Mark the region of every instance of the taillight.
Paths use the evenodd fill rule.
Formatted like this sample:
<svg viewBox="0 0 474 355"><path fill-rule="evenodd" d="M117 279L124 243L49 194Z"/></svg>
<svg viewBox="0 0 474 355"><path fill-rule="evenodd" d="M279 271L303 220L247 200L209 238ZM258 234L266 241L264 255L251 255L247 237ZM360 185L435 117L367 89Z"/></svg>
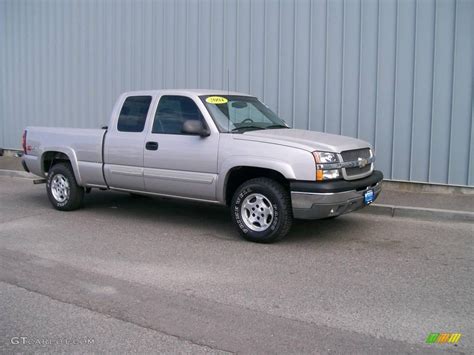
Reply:
<svg viewBox="0 0 474 355"><path fill-rule="evenodd" d="M26 144L27 134L27 130L24 130L22 137L22 145L23 151L26 156L27 153L27 148Z"/></svg>

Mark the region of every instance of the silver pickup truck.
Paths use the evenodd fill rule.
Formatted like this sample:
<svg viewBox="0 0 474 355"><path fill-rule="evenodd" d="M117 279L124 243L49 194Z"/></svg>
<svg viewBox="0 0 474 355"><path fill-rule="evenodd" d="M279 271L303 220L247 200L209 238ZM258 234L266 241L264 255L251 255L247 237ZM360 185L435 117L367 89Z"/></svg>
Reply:
<svg viewBox="0 0 474 355"><path fill-rule="evenodd" d="M381 189L382 172L374 170L374 151L367 142L349 137L289 128L286 123L255 97L241 93L203 90L161 90L123 93L118 99L113 109L108 127L100 129L83 129L27 127L23 134L23 168L46 179L47 194L53 206L58 210L69 211L81 207L85 193L94 188L116 190L137 194L158 195L213 203L230 206L232 219L243 238L256 242L272 242L286 236L294 218L309 219L331 218L362 208L375 200Z"/></svg>

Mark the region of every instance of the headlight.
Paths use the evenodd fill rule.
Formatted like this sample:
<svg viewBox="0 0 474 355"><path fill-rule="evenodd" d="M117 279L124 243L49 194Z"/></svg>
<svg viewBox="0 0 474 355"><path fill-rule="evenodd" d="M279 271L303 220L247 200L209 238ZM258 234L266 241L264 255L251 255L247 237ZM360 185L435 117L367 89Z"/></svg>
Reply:
<svg viewBox="0 0 474 355"><path fill-rule="evenodd" d="M314 157L316 165L316 180L318 181L338 179L341 177L340 169L334 169L334 165L338 163L339 161L338 157L336 153L326 152L313 152Z"/></svg>
<svg viewBox="0 0 474 355"><path fill-rule="evenodd" d="M313 155L317 164L333 163L337 163L338 161L338 159L337 154L329 152L313 152Z"/></svg>

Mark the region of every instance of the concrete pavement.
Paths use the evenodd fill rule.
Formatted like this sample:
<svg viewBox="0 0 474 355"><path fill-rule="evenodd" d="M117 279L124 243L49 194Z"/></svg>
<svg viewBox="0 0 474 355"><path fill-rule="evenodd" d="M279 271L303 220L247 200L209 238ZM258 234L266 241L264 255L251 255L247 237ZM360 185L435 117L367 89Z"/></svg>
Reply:
<svg viewBox="0 0 474 355"><path fill-rule="evenodd" d="M8 155L0 156L0 169L5 170L14 170L23 171L23 169L21 165L21 158L16 157L13 153L13 152L10 151Z"/></svg>
<svg viewBox="0 0 474 355"><path fill-rule="evenodd" d="M66 334L91 337L101 342L91 351L115 350L116 341L100 319L87 315L83 318L90 327L90 333L74 328L72 314L85 312L117 320L117 328L138 327L124 333L123 342L139 346L132 338L135 330L147 339L147 331L158 333L158 346L144 340L141 351L157 349L169 352L203 351L302 353L397 353L474 352L473 332L473 224L463 222L438 222L372 215L354 214L327 221L297 222L287 239L275 245L259 245L242 241L234 230L227 209L161 199L132 198L126 194L95 191L86 197L84 209L68 213L55 211L50 207L43 185L34 185L26 179L0 177L0 291L6 305L2 311L0 345L4 351L29 351L10 344L10 338L25 328L31 337L62 336L58 328L51 328L52 322L59 322ZM428 332L461 332L463 336L458 346L424 344ZM45 301L44 306L23 311L24 304L36 303L32 296ZM72 307L64 312L48 312L49 303L54 311L57 302ZM90 347L71 348L83 352L90 351ZM47 351L62 350L51 345Z"/></svg>
<svg viewBox="0 0 474 355"><path fill-rule="evenodd" d="M382 192L375 203L359 212L364 213L401 217L408 217L420 219L435 220L462 221L474 223L474 189L468 188L457 189L463 192L436 192L405 191L392 188L391 183L383 182Z"/></svg>
<svg viewBox="0 0 474 355"><path fill-rule="evenodd" d="M460 212L467 212L474 213L474 194L458 194L434 193L424 192L426 193L401 191L388 189L384 186L383 190L376 202L377 204L399 206L406 206L421 209L433 209L450 210Z"/></svg>

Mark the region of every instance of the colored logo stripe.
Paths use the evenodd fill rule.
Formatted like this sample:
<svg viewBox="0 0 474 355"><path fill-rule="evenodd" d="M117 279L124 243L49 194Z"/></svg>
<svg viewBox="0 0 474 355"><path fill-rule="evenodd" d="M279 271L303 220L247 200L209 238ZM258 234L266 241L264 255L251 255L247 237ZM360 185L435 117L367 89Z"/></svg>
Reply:
<svg viewBox="0 0 474 355"><path fill-rule="evenodd" d="M430 333L427 338L426 341L426 343L430 344L435 343L439 335L439 333Z"/></svg>
<svg viewBox="0 0 474 355"><path fill-rule="evenodd" d="M461 333L430 333L426 339L426 343L430 344L437 343L441 344L448 343L458 343L462 335Z"/></svg>

